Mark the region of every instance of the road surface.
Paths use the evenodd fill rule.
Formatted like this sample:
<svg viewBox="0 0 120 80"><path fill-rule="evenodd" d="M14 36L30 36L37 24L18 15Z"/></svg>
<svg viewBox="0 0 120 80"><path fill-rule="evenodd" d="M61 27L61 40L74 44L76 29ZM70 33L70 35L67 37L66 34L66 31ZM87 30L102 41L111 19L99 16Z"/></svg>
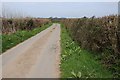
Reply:
<svg viewBox="0 0 120 80"><path fill-rule="evenodd" d="M60 62L60 24L55 24L54 22L54 24L45 30L25 41L19 44L11 49L6 51L2 56L2 77L5 78L59 78L60 76L59 64Z"/></svg>

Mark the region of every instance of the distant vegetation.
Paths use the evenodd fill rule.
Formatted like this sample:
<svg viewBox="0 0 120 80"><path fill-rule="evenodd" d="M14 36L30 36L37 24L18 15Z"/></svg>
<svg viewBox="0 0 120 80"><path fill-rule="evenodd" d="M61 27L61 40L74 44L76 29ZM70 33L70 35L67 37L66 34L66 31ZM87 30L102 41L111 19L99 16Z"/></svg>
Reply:
<svg viewBox="0 0 120 80"><path fill-rule="evenodd" d="M62 22L65 26L70 35L74 41L78 43L81 47L82 48L89 50L87 51L92 51L92 53L98 57L98 61L99 59L103 65L112 72L115 77L120 77L120 66L119 68L120 62L120 26L118 24L118 16L116 15L110 15L112 16L107 16L99 18L95 18L94 16L90 18L85 17L77 19L66 19L62 20Z"/></svg>

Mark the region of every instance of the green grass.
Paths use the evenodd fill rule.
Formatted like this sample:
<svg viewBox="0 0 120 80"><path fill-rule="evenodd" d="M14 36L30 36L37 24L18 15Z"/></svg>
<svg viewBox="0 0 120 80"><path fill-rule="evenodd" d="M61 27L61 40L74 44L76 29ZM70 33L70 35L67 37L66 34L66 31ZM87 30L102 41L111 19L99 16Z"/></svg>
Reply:
<svg viewBox="0 0 120 80"><path fill-rule="evenodd" d="M61 69L61 77L64 78L112 78L112 76L111 72L110 72L102 66L102 64L98 61L97 61L91 52L88 51L81 48L80 47L80 46L73 41L64 27L64 25L60 24L62 25L61 30L61 50L62 48L61 53L62 51L61 58L61 65L60 63Z"/></svg>
<svg viewBox="0 0 120 80"><path fill-rule="evenodd" d="M51 25L53 25L51 23L46 25L45 25L41 27L39 27L29 31L24 30L20 31L18 31L15 33L9 35L5 34L2 34L2 52L4 52L9 49L20 43L29 38L33 36L47 28Z"/></svg>

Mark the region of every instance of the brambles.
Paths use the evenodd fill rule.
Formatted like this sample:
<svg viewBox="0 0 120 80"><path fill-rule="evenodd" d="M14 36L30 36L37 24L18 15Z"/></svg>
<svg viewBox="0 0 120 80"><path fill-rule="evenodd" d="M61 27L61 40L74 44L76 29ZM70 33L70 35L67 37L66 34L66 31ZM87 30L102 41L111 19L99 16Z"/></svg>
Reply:
<svg viewBox="0 0 120 80"><path fill-rule="evenodd" d="M69 35L64 26L61 23L61 62L60 66L61 70L61 77L64 78L111 78L113 77L110 71L106 70L101 64L101 63L98 62L100 61L97 61L91 52L87 51L88 50L83 49L74 41L72 39Z"/></svg>
<svg viewBox="0 0 120 80"><path fill-rule="evenodd" d="M120 73L120 68L118 67L120 64L120 34L119 36L120 30L120 26L118 24L118 16L116 15L110 15L112 16L107 16L99 18L92 17L90 18L85 17L77 19L66 19L62 20L62 24L63 22L67 30L70 34L70 35L74 41L78 43L81 47L90 51L92 51L96 53L95 55L100 55L101 57L101 61L104 65L105 66L113 72L113 73L116 77L120 76L119 73L120 75L119 71Z"/></svg>
<svg viewBox="0 0 120 80"><path fill-rule="evenodd" d="M27 25L30 31L34 26L34 24L32 19L30 19L27 23Z"/></svg>
<svg viewBox="0 0 120 80"><path fill-rule="evenodd" d="M51 22L50 21L49 19L42 18L44 19L38 18L2 18L2 33L5 34L9 34L17 32L15 31L24 30L31 30L35 28L40 27Z"/></svg>

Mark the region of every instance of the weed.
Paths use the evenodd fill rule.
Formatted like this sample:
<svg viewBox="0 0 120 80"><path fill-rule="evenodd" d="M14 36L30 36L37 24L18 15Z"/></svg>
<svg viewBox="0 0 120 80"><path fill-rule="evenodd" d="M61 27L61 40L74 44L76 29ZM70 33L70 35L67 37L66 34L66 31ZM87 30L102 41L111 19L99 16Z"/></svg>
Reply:
<svg viewBox="0 0 120 80"><path fill-rule="evenodd" d="M92 53L88 51L83 49L77 44L75 43L69 35L63 24L60 25L62 25L61 30L61 50L62 48L61 53L62 53L61 56L61 65L60 63L61 68L60 66L61 72L61 77L64 78L109 78L113 77L110 71L109 71L105 68L103 67L101 63L97 60L96 59L93 54L90 54Z"/></svg>

